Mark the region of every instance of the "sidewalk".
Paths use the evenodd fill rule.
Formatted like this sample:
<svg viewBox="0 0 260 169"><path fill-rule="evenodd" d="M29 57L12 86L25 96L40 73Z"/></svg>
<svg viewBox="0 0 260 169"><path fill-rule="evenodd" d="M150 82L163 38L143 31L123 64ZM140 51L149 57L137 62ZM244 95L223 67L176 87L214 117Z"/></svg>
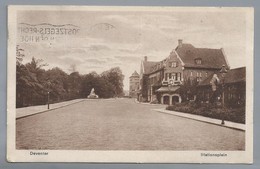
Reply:
<svg viewBox="0 0 260 169"><path fill-rule="evenodd" d="M16 119L22 118L28 116L29 116L40 113L52 110L63 107L80 102L85 100L87 99L74 99L76 100L72 100L58 103L48 105L50 106L50 109L47 109L47 105L43 105L27 107L19 108L16 109Z"/></svg>
<svg viewBox="0 0 260 169"><path fill-rule="evenodd" d="M241 130L245 131L246 129L246 125L244 124L237 123L228 121L227 122L226 120L224 125L221 125L221 120L217 119L210 118L202 116L196 115L185 113L178 112L174 111L171 111L163 109L153 109L153 110L163 113L171 114L177 116L178 116L195 120L200 121L217 125L230 128Z"/></svg>
<svg viewBox="0 0 260 169"><path fill-rule="evenodd" d="M159 106L157 105L168 107L166 105L160 104L156 104L148 102L140 102L136 99L134 99L135 103L146 105L150 105L155 106L153 105L157 106L155 105Z"/></svg>

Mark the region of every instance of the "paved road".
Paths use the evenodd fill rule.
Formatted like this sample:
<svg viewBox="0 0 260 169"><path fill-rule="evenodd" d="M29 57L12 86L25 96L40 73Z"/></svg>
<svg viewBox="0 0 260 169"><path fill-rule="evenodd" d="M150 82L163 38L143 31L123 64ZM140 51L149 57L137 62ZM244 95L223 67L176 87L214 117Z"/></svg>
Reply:
<svg viewBox="0 0 260 169"><path fill-rule="evenodd" d="M17 149L44 149L91 150L245 150L245 132L201 122L172 115L159 113L151 109L161 108L164 106L158 105L147 105L135 103L133 99L112 99L110 100L88 100L65 107L47 112L16 120L17 134L16 143Z"/></svg>

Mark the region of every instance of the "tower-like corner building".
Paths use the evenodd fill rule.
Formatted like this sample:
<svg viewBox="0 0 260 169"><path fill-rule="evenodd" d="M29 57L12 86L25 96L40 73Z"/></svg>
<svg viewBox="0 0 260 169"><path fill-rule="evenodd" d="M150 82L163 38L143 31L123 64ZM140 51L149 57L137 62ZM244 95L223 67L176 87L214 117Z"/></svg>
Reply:
<svg viewBox="0 0 260 169"><path fill-rule="evenodd" d="M129 87L129 96L132 97L137 98L137 93L139 90L140 77L138 73L135 71L129 78L129 84L130 82Z"/></svg>

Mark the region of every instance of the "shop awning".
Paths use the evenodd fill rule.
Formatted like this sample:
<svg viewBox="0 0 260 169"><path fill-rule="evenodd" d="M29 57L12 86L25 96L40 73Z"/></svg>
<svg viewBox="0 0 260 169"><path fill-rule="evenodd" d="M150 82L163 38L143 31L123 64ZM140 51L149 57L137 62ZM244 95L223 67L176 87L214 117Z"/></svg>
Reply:
<svg viewBox="0 0 260 169"><path fill-rule="evenodd" d="M165 92L175 92L181 87L179 86L164 86L155 91L158 92L162 92L160 93Z"/></svg>

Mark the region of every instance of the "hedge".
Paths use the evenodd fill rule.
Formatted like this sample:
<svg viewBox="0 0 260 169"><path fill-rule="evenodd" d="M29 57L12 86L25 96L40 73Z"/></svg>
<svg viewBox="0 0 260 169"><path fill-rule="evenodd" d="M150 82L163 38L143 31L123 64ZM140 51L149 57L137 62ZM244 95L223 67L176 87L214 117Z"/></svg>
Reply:
<svg viewBox="0 0 260 169"><path fill-rule="evenodd" d="M224 118L224 120L240 123L245 124L245 106L236 108L223 108L213 104L207 103L187 102L183 102L185 103L181 103L169 106L166 107L166 110L176 111L186 113L204 116L207 117L218 119L220 119Z"/></svg>

